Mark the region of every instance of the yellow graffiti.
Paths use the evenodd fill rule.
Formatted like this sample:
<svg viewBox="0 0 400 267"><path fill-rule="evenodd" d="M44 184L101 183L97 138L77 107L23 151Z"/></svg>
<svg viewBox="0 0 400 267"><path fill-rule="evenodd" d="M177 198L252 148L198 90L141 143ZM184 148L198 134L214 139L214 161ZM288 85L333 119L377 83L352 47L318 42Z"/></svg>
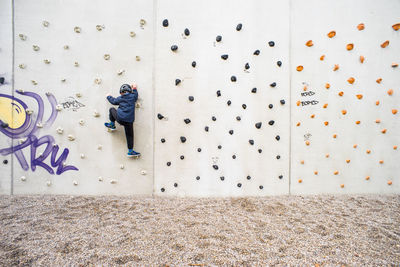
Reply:
<svg viewBox="0 0 400 267"><path fill-rule="evenodd" d="M16 129L22 126L24 123L26 119L26 111L22 105L16 101L11 99L7 97L1 97L0 95L0 120L8 124L10 129Z"/></svg>

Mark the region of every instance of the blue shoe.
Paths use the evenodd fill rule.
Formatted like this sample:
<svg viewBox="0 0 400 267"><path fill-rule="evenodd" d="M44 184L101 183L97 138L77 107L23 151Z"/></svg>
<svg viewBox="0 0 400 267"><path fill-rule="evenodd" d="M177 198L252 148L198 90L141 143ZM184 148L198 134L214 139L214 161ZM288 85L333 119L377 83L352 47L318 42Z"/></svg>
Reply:
<svg viewBox="0 0 400 267"><path fill-rule="evenodd" d="M127 155L127 157L139 157L141 154L140 153L133 150L134 149L129 149Z"/></svg>
<svg viewBox="0 0 400 267"><path fill-rule="evenodd" d="M112 131L116 130L115 123L113 122L107 122L103 124L108 128L108 129Z"/></svg>

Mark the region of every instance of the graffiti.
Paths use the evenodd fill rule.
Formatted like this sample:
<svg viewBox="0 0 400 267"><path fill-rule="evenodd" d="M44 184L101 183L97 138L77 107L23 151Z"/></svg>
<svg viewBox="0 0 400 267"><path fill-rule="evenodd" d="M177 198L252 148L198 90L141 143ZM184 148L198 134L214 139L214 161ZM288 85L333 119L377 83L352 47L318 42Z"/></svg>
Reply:
<svg viewBox="0 0 400 267"><path fill-rule="evenodd" d="M312 135L309 133L308 133L304 135L304 139L305 141L309 140Z"/></svg>
<svg viewBox="0 0 400 267"><path fill-rule="evenodd" d="M33 115L33 111L28 109L28 107L21 99L5 94L0 94L0 132L11 139L20 140L19 144L11 147L0 149L0 154L5 155L14 154L18 160L23 170L29 170L29 165L22 151L25 147L30 147L30 166L32 171L35 171L37 166L42 167L51 174L55 174L59 175L66 171L79 169L74 166L64 164L70 151L66 147L58 158L57 157L59 146L55 144L55 140L53 136L49 135L38 137L38 132L41 127L51 127L57 116L56 106L57 102L54 96L50 93L45 93L52 108L51 114L45 123L42 124L44 112L44 102L38 94L31 92L16 91L17 94L33 98L37 103L38 107L37 114ZM37 148L46 145L44 150L41 154L37 155ZM44 162L50 155L50 166ZM52 168L57 168L55 172Z"/></svg>
<svg viewBox="0 0 400 267"><path fill-rule="evenodd" d="M68 97L65 102L61 103L63 109L73 109L71 110L75 111L80 108L85 106L85 105L79 102L74 98L72 97Z"/></svg>

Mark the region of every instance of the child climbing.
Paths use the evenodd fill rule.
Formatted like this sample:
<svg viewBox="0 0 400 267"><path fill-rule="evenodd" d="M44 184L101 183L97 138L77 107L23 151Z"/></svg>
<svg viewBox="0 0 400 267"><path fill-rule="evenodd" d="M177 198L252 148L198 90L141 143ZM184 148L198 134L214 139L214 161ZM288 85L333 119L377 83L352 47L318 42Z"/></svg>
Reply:
<svg viewBox="0 0 400 267"><path fill-rule="evenodd" d="M135 83L131 86L127 84L123 84L120 88L120 95L116 99L109 94L107 94L107 99L111 104L120 106L116 109L113 107L109 109L109 116L110 122L106 122L105 125L110 131L116 130L115 121L117 121L120 125L124 126L128 149L127 157L139 157L140 153L133 150L134 137L133 128L133 123L135 119L135 103L138 98L138 94L137 89Z"/></svg>

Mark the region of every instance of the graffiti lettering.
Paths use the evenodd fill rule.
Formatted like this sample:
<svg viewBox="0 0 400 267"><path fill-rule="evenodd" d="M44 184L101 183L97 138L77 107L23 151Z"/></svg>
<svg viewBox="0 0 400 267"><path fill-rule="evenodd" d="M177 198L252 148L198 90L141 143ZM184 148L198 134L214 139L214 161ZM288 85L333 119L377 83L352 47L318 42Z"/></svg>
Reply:
<svg viewBox="0 0 400 267"><path fill-rule="evenodd" d="M304 106L309 105L312 104L310 105L315 105L319 103L319 101L315 100L311 100L313 101L301 101L301 105Z"/></svg>
<svg viewBox="0 0 400 267"><path fill-rule="evenodd" d="M75 111L80 108L85 106L85 105L79 102L75 99L72 97L68 97L66 101L62 103L61 104L64 109L71 109Z"/></svg>

